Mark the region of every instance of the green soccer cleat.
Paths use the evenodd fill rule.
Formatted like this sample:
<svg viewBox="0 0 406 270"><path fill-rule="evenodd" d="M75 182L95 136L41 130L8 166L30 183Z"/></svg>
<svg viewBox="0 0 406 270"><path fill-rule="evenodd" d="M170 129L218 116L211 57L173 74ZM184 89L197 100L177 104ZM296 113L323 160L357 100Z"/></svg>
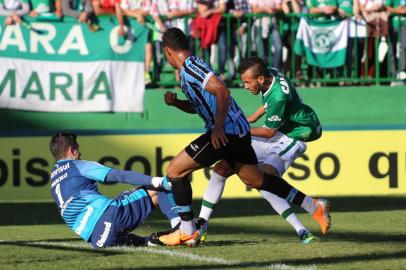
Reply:
<svg viewBox="0 0 406 270"><path fill-rule="evenodd" d="M196 219L195 222L196 227L200 232L200 243L205 243L207 239L207 233L208 223L205 219L200 217L201 218Z"/></svg>
<svg viewBox="0 0 406 270"><path fill-rule="evenodd" d="M200 243L204 244L206 242L207 238L207 229L206 231L202 231L202 233L200 239Z"/></svg>
<svg viewBox="0 0 406 270"><path fill-rule="evenodd" d="M300 239L303 244L308 244L313 243L317 241L317 238L309 231L305 231L300 235Z"/></svg>

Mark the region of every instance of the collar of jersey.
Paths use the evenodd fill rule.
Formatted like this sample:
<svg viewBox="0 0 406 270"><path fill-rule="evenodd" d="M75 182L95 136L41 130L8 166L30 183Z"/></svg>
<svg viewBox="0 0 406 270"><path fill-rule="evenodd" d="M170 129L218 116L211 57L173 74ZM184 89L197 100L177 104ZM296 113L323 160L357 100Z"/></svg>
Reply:
<svg viewBox="0 0 406 270"><path fill-rule="evenodd" d="M266 92L262 94L263 97L267 95L270 91L273 86L275 81L275 77L273 77L272 82L270 86Z"/></svg>
<svg viewBox="0 0 406 270"><path fill-rule="evenodd" d="M62 160L58 160L57 163L62 162L68 161L72 161L74 159L60 159Z"/></svg>

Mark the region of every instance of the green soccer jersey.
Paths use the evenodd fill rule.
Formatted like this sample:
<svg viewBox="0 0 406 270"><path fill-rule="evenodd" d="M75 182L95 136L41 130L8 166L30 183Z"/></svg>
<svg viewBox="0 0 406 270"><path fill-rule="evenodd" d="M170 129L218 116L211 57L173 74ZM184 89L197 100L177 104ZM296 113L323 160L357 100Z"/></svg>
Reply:
<svg viewBox="0 0 406 270"><path fill-rule="evenodd" d="M264 106L266 118L265 123L265 127L279 130L281 132L292 138L304 141L310 141L318 139L321 135L321 127L317 116L313 109L302 103L301 99L292 83L281 72L276 69L272 68L269 73L274 77L272 83L269 89L264 93L262 93L262 102Z"/></svg>

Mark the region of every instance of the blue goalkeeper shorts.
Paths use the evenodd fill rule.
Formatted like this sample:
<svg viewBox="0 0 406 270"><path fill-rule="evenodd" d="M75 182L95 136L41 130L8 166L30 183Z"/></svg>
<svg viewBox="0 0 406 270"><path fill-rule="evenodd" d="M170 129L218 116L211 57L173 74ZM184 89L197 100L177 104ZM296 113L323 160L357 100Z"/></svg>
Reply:
<svg viewBox="0 0 406 270"><path fill-rule="evenodd" d="M127 191L120 194L106 210L98 221L93 231L90 239L89 239L93 247L97 248L115 246L127 245L127 234L133 230L148 217L154 207L150 195L143 189L135 189Z"/></svg>

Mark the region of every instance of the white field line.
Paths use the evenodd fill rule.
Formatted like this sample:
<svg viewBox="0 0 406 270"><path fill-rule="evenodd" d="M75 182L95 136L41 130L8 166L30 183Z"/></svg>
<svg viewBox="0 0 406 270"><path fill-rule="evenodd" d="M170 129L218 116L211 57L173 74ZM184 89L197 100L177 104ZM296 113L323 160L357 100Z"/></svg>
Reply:
<svg viewBox="0 0 406 270"><path fill-rule="evenodd" d="M138 252L151 254L162 255L172 257L188 259L188 260L208 263L213 264L229 265L238 267L239 266L249 267L251 266L259 268L273 269L280 270L317 270L316 265L304 266L296 266L288 265L280 263L274 263L267 265L260 265L254 262L245 262L233 260L228 260L218 257L204 256L186 252L164 249L153 247L113 247L104 249L105 250L119 251L131 253L138 253ZM64 247L83 248L93 250L93 249L89 244L83 243L62 242L46 241L16 241L0 240L0 243L17 243L26 244L32 246L43 246Z"/></svg>

